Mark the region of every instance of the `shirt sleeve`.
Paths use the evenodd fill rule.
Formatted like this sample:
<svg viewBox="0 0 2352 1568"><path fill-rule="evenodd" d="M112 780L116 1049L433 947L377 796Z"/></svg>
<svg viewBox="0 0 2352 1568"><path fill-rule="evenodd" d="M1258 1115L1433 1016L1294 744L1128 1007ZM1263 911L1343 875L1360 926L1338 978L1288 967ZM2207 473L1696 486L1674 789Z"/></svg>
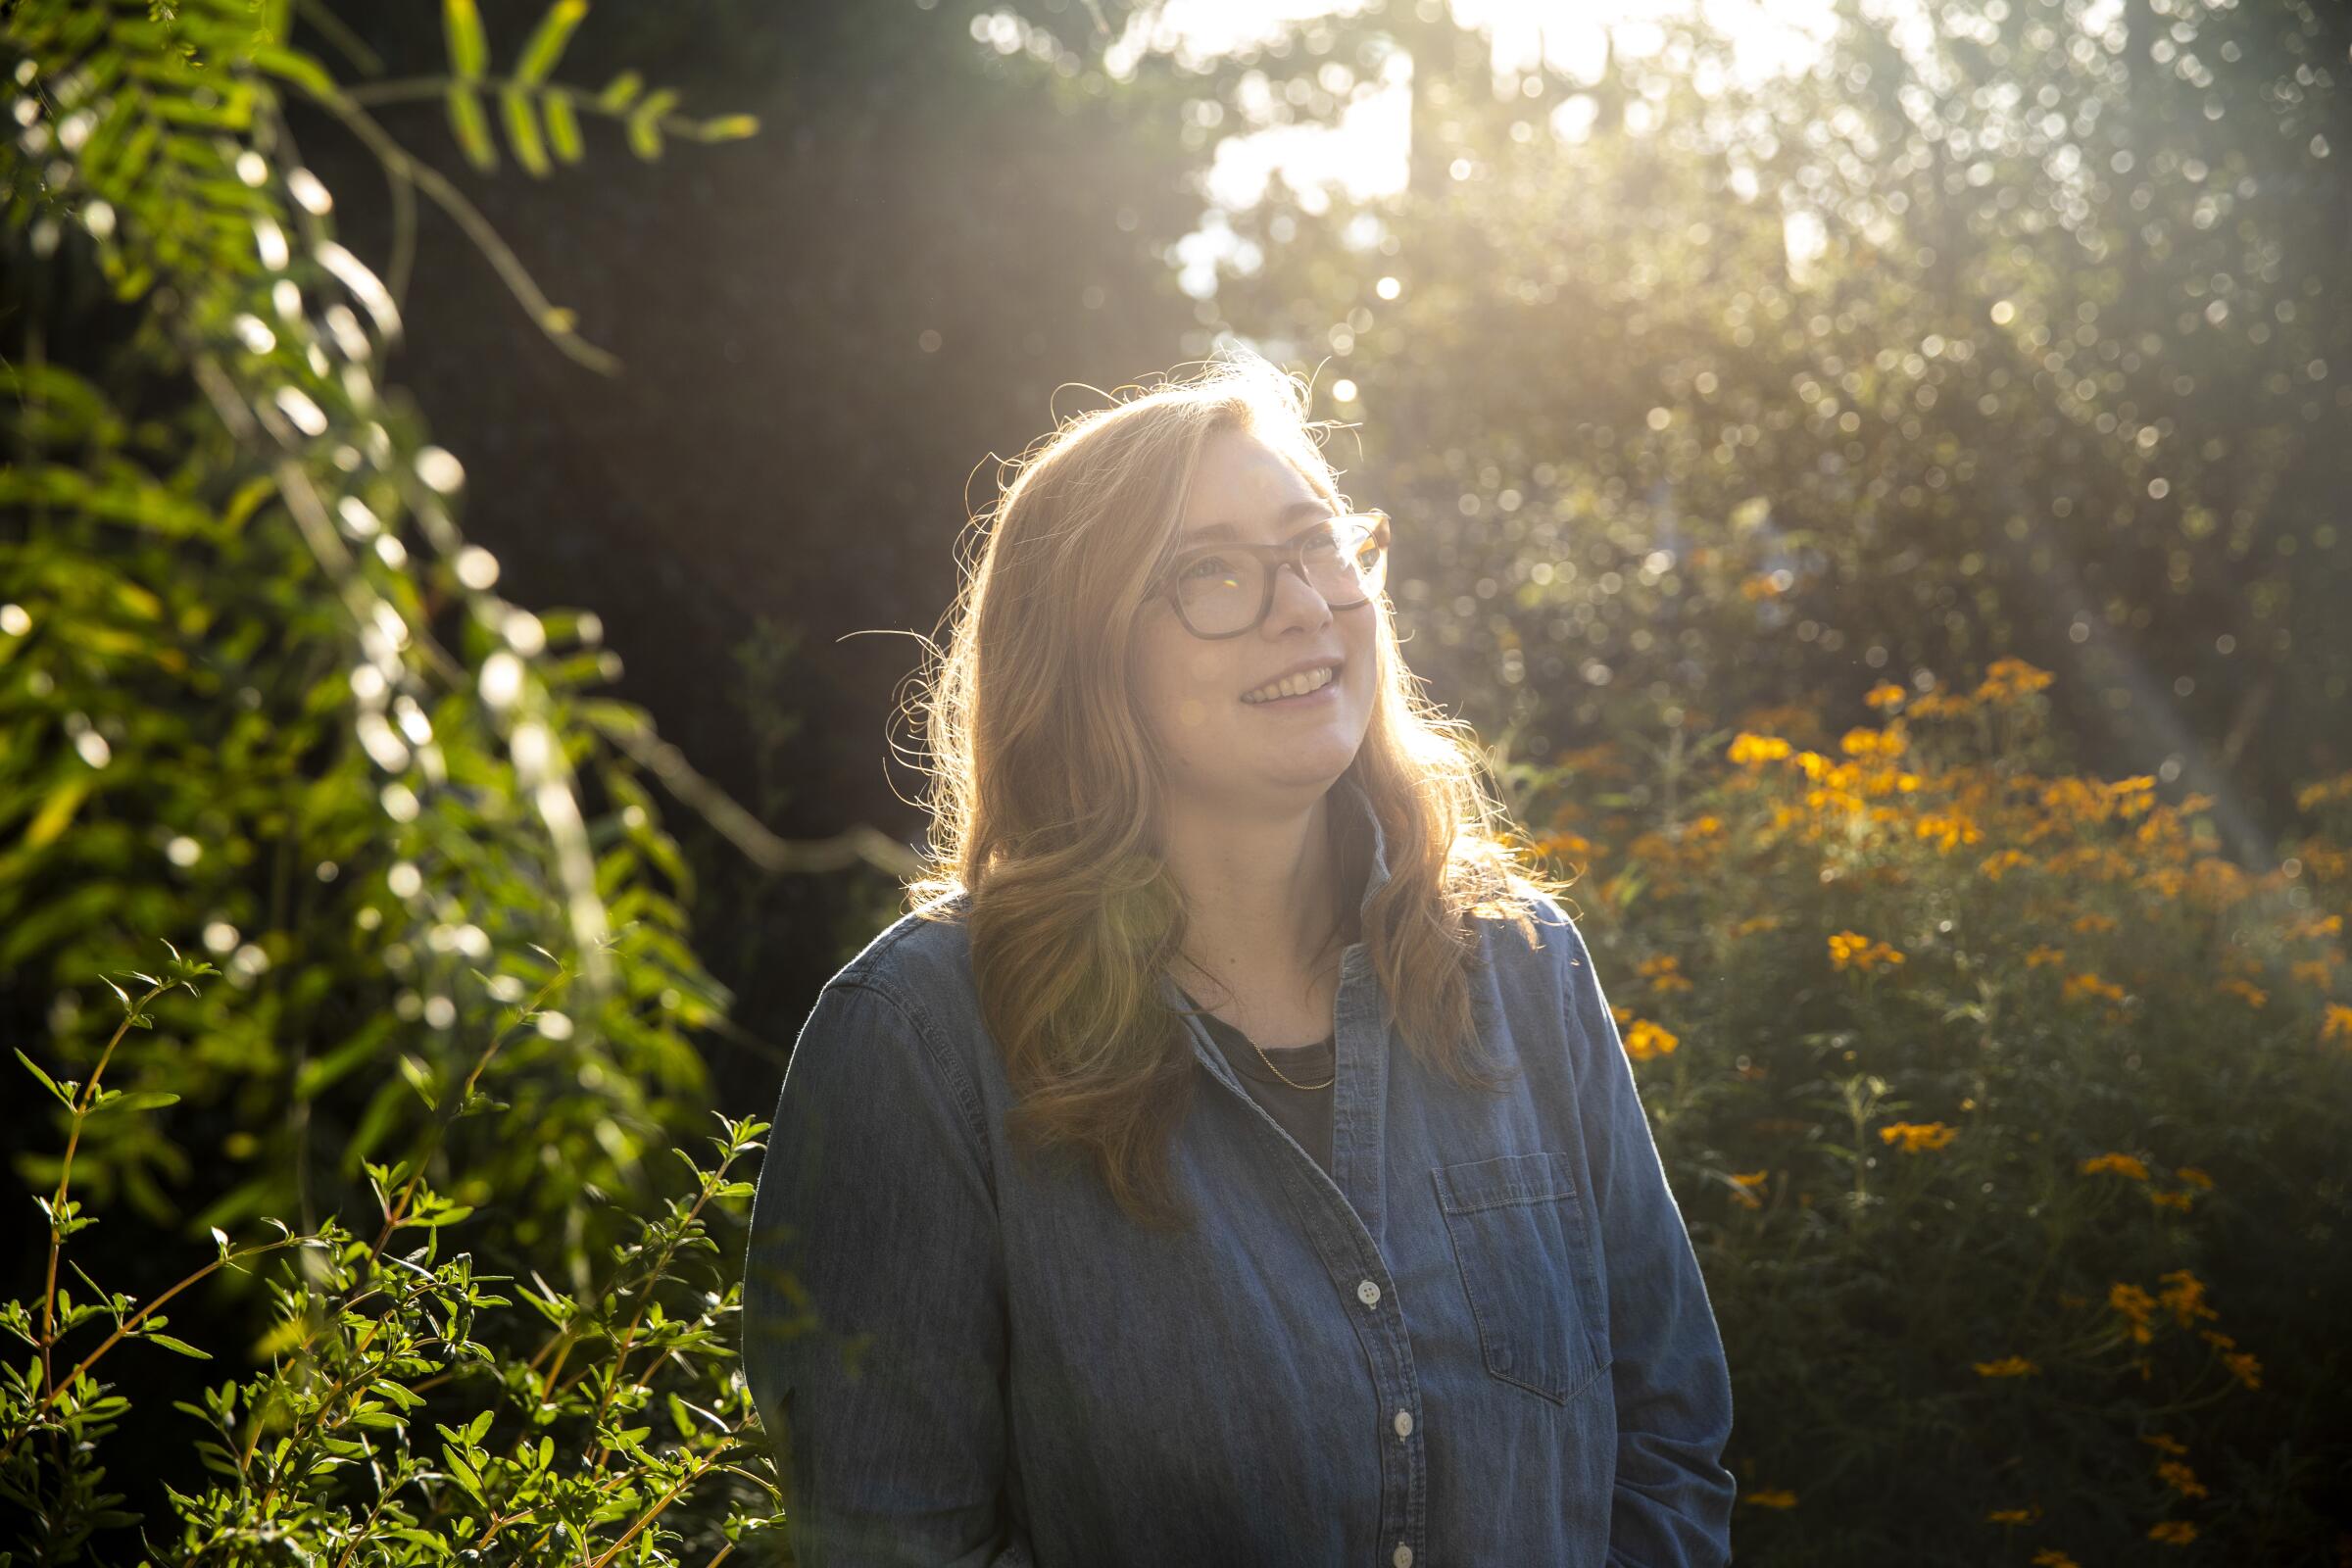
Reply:
<svg viewBox="0 0 2352 1568"><path fill-rule="evenodd" d="M826 987L799 1038L784 1079L755 1200L745 1275L745 1370L785 1483L786 1531L801 1568L1002 1568L1029 1562L1028 1547L1002 1509L1008 1454L1004 1380L1007 1341L995 1200L978 1099L951 1056L895 997L868 985L837 979Z"/></svg>
<svg viewBox="0 0 2352 1568"><path fill-rule="evenodd" d="M1729 1521L1738 1483L1721 1462L1732 1425L1732 1396L1727 1362L1696 1256L1667 1180L1616 1026L1582 935L1563 913L1567 1019L1592 1198L1601 1232L1618 1429L1608 1559L1611 1568L1708 1568L1730 1561Z"/></svg>

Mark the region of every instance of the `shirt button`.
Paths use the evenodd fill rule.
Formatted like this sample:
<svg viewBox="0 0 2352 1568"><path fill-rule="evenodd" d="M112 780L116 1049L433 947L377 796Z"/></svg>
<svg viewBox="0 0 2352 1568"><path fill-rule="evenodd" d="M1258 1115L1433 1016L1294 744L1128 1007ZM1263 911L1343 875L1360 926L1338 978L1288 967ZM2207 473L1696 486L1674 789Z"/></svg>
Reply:
<svg viewBox="0 0 2352 1568"><path fill-rule="evenodd" d="M1392 1555L1392 1561L1396 1568L1409 1568L1413 1557L1412 1551L1408 1544L1401 1542L1396 1544Z"/></svg>
<svg viewBox="0 0 2352 1568"><path fill-rule="evenodd" d="M1396 1431L1400 1439L1409 1438L1413 1428L1413 1419L1409 1410L1400 1408L1396 1413L1393 1423Z"/></svg>
<svg viewBox="0 0 2352 1568"><path fill-rule="evenodd" d="M1376 1282L1368 1278L1360 1282L1357 1291L1358 1298L1368 1307L1377 1306L1381 1297L1381 1290Z"/></svg>

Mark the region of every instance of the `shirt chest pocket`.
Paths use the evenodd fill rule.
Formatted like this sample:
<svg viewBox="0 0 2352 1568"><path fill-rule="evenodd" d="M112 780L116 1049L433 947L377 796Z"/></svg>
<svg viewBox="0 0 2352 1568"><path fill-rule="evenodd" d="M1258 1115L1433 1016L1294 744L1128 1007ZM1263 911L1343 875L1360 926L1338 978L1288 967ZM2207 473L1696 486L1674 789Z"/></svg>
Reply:
<svg viewBox="0 0 2352 1568"><path fill-rule="evenodd" d="M1563 1403L1585 1391L1610 1363L1604 1302L1593 1237L1568 1155L1540 1151L1443 1166L1433 1169L1440 1205L1490 1375Z"/></svg>

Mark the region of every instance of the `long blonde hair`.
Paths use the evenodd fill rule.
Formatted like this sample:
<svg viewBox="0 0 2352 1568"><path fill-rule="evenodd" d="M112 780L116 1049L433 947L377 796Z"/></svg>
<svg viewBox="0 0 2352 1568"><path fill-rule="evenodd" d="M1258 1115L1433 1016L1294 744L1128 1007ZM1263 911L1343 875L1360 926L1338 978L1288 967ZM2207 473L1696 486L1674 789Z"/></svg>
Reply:
<svg viewBox="0 0 2352 1568"><path fill-rule="evenodd" d="M1019 1101L1006 1119L1016 1142L1091 1153L1113 1199L1135 1221L1157 1228L1187 1219L1169 1181L1168 1143L1190 1107L1194 1058L1184 1026L1159 990L1188 923L1180 893L1155 851L1163 785L1155 744L1131 697L1128 657L1148 585L1173 552L1188 486L1207 438L1225 427L1250 431L1288 458L1325 500L1344 507L1299 380L1247 350L1212 359L1195 378L1121 390L1108 406L1069 417L1001 470L998 500L973 519L982 541L969 558L942 652L917 688L932 826L924 867L906 887L910 911L965 921L980 1004ZM1495 826L1502 814L1483 785L1483 759L1463 727L1431 706L1401 659L1387 605L1377 600L1375 699L1365 738L1348 772L1368 798L1382 832L1391 876L1363 911L1361 936L1408 1049L1458 1083L1494 1090L1503 1082L1481 1057L1471 999L1481 918L1510 918L1532 942L1531 897L1561 888L1522 863Z"/></svg>

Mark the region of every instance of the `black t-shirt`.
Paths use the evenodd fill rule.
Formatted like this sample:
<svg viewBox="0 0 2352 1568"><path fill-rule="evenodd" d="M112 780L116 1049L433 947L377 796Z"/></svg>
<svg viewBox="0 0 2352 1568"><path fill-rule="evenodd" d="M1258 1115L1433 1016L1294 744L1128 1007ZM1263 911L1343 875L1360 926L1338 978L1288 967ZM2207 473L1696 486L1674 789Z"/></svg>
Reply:
<svg viewBox="0 0 2352 1568"><path fill-rule="evenodd" d="M1331 1163L1331 1107L1336 1053L1333 1038L1308 1047L1270 1050L1266 1053L1282 1070L1278 1077L1245 1034L1211 1013L1201 1011L1199 1018L1252 1096L1328 1173ZM1285 1082L1284 1077L1318 1088L1300 1090ZM1198 1009L1199 1004L1184 992L1186 1004Z"/></svg>

